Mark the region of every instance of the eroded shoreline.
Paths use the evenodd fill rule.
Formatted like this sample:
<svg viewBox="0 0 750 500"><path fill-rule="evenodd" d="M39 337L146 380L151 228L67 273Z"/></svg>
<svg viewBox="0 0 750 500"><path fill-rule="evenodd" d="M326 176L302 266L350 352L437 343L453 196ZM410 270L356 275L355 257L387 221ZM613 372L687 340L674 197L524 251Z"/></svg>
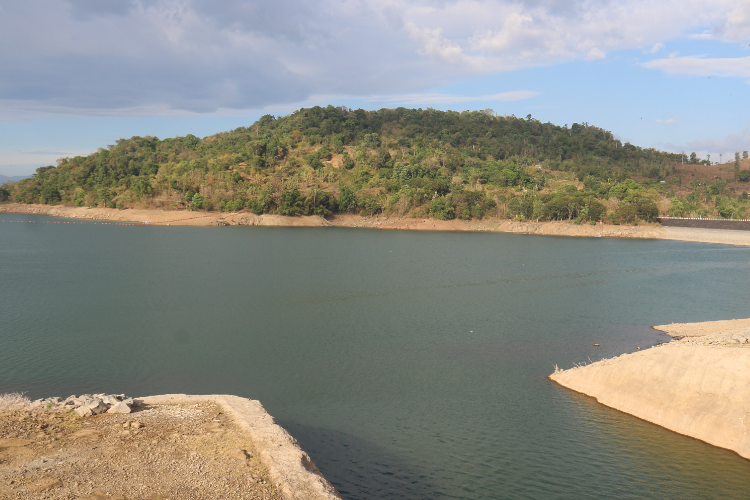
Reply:
<svg viewBox="0 0 750 500"><path fill-rule="evenodd" d="M77 498L84 500L163 500L171 498L270 500L335 500L340 498L292 436L279 426L258 401L227 395L196 396L177 394L132 399L133 413L104 411L84 414L70 410L79 402L79 408L102 405L103 401L117 396L54 398L30 403L20 395L0 396L0 499L36 499L42 495L49 500Z"/></svg>
<svg viewBox="0 0 750 500"><path fill-rule="evenodd" d="M639 352L627 354L566 370L559 370L548 377L560 385L595 398L598 402L677 432L738 453L742 457L750 459L750 408L746 407L750 396L750 319L665 325L653 327L680 339Z"/></svg>
<svg viewBox="0 0 750 500"><path fill-rule="evenodd" d="M337 215L326 218L319 216L286 216L269 214L257 215L247 212L230 213L216 212L198 212L182 210L130 209L123 210L104 208L94 208L7 203L0 205L0 213L35 214L76 219L84 219L111 222L124 222L165 226L188 226L195 227L228 226L327 227L347 227L400 230L431 231L454 231L495 232L557 236L654 239L662 239L746 246L750 246L750 231L663 227L658 224L643 224L635 226L600 224L576 224L566 221L524 222L495 218L487 218L480 220L443 220L423 218L376 216L366 217L355 215Z"/></svg>

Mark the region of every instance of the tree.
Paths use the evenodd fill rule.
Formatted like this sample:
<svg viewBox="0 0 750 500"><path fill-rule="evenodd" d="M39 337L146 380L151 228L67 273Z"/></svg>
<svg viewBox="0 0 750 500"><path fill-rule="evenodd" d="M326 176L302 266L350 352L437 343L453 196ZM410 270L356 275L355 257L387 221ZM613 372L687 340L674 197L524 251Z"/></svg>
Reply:
<svg viewBox="0 0 750 500"><path fill-rule="evenodd" d="M357 206L357 200L355 195L353 191L347 186L342 186L340 189L338 201L339 210L342 212L351 212L355 210Z"/></svg>
<svg viewBox="0 0 750 500"><path fill-rule="evenodd" d="M355 162L351 156L346 152L344 152L343 157L343 167L348 170L350 170L354 168L355 164Z"/></svg>
<svg viewBox="0 0 750 500"><path fill-rule="evenodd" d="M451 200L445 197L439 197L432 200L430 204L430 215L435 218L444 220L453 219L455 218L455 208Z"/></svg>
<svg viewBox="0 0 750 500"><path fill-rule="evenodd" d="M740 154L739 152L735 152L734 173L734 178L735 182L738 181L740 170Z"/></svg>
<svg viewBox="0 0 750 500"><path fill-rule="evenodd" d="M194 208L195 208L199 209L204 207L206 200L201 194L197 193L192 197L192 201Z"/></svg>

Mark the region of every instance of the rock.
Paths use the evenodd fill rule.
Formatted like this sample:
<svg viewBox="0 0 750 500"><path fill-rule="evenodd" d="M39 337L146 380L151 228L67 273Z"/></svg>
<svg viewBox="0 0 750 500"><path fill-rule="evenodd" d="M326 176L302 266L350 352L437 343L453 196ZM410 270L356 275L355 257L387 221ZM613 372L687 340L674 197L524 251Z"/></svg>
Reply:
<svg viewBox="0 0 750 500"><path fill-rule="evenodd" d="M80 416L85 417L93 415L93 413L91 409L87 406L79 406L73 410Z"/></svg>
<svg viewBox="0 0 750 500"><path fill-rule="evenodd" d="M85 396L83 396L73 399L74 405L77 407L86 406L92 402L93 398Z"/></svg>
<svg viewBox="0 0 750 500"><path fill-rule="evenodd" d="M145 426L140 422L139 422L136 421L131 423L131 428L135 429L139 429Z"/></svg>
<svg viewBox="0 0 750 500"><path fill-rule="evenodd" d="M111 406L117 405L120 401L117 397L109 395L107 395L101 398L104 403Z"/></svg>
<svg viewBox="0 0 750 500"><path fill-rule="evenodd" d="M59 479L47 476L40 479L28 485L27 486L27 490L31 493L36 493L48 490L57 487L62 487L63 483Z"/></svg>
<svg viewBox="0 0 750 500"><path fill-rule="evenodd" d="M240 460L247 460L248 457L245 451L241 449L235 449L230 452L229 455L233 458Z"/></svg>
<svg viewBox="0 0 750 500"><path fill-rule="evenodd" d="M100 399L96 398L90 403L86 406L92 411L93 414L97 415L105 412L108 410L108 406Z"/></svg>
<svg viewBox="0 0 750 500"><path fill-rule="evenodd" d="M131 408L124 402L118 402L106 411L109 414L126 414L131 413Z"/></svg>

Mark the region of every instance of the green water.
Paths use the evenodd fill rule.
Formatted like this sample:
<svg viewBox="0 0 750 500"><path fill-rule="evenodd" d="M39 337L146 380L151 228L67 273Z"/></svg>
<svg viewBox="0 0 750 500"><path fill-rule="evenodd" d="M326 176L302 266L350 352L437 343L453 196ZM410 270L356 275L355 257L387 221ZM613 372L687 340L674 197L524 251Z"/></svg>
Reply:
<svg viewBox="0 0 750 500"><path fill-rule="evenodd" d="M653 324L748 317L747 294L750 284L750 248L678 242L540 237L508 234L435 233L325 228L191 228L105 225L92 223L50 224L64 220L37 216L0 214L0 274L0 392L25 391L32 397L108 392L142 395L168 393L227 393L257 399L297 438L329 480L349 499L415 499L746 498L750 483L750 461L612 410L546 380L555 363L563 367L652 345L664 337L648 327Z"/></svg>

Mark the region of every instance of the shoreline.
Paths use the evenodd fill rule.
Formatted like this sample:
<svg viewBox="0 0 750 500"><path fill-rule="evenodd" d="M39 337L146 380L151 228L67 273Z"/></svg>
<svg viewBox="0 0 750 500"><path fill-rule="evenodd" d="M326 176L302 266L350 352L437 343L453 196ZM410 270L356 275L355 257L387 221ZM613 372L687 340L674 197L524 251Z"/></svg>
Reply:
<svg viewBox="0 0 750 500"><path fill-rule="evenodd" d="M673 341L644 350L611 358L565 370L556 370L549 379L569 389L593 397L600 403L676 432L737 453L744 458L750 459L750 413L746 408L747 399L750 394L750 319L741 319L696 323L660 325L653 328L675 337Z"/></svg>
<svg viewBox="0 0 750 500"><path fill-rule="evenodd" d="M632 226L601 224L576 224L567 221L523 222L506 219L488 218L477 220L443 220L427 218L391 217L382 215L366 217L355 215L337 215L326 218L319 216L286 216L270 214L256 215L249 212L224 213L220 212L198 212L182 210L88 208L56 205L7 203L0 205L0 213L33 214L79 219L85 219L112 222L126 222L152 225L202 227L231 226L322 227L347 227L381 229L427 231L460 231L493 232L555 236L659 239L750 246L750 231L666 227L653 223Z"/></svg>
<svg viewBox="0 0 750 500"><path fill-rule="evenodd" d="M309 456L289 433L279 425L258 401L230 395L196 395L174 394L137 398L100 394L45 399L32 402L18 394L0 395L0 498L30 499L43 497L51 500L77 498L84 500L151 498L194 498L199 499L238 498L258 500L341 500L338 492L322 475Z"/></svg>

